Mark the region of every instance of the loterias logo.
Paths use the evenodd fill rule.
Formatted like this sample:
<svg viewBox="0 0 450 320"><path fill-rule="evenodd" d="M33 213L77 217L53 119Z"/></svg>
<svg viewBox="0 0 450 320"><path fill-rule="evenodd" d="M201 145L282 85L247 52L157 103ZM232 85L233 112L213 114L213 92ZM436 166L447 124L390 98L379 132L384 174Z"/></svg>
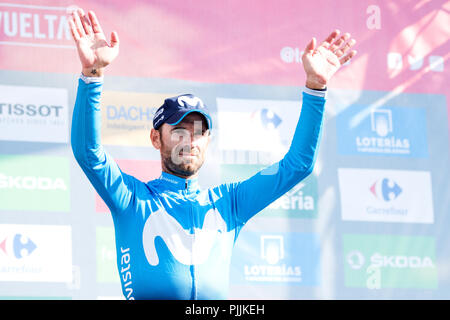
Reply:
<svg viewBox="0 0 450 320"><path fill-rule="evenodd" d="M175 94L167 94L145 93L132 92L104 91L102 95L102 142L107 145L145 146L151 147L149 135L150 131L153 126L153 118L156 111L163 103L166 98L177 95Z"/></svg>
<svg viewBox="0 0 450 320"><path fill-rule="evenodd" d="M68 96L67 89L38 87L10 86L0 85L0 124L2 128L0 131L0 140L22 141L43 142L64 143L68 142Z"/></svg>
<svg viewBox="0 0 450 320"><path fill-rule="evenodd" d="M277 217L292 218L317 218L318 209L317 207L318 197L317 176L313 173L296 185L290 190L277 199L259 213L257 216L271 218ZM267 166L260 165L251 165L223 164L221 167L221 176L222 182L232 182L245 180Z"/></svg>
<svg viewBox="0 0 450 320"><path fill-rule="evenodd" d="M417 223L434 223L433 201L432 198L431 177L429 172L421 171L387 170L371 169L339 168L338 173L341 204L342 220L365 221L392 222Z"/></svg>
<svg viewBox="0 0 450 320"><path fill-rule="evenodd" d="M53 211L70 211L70 199L69 164L67 158L57 157L35 156L0 155L0 210L7 210Z"/></svg>
<svg viewBox="0 0 450 320"><path fill-rule="evenodd" d="M364 105L352 105L337 115L338 149L339 153L344 154L375 155L410 157L428 157L427 131L426 120L426 110L422 107L382 107L369 109L369 107Z"/></svg>
<svg viewBox="0 0 450 320"><path fill-rule="evenodd" d="M296 285L318 285L319 255L319 245L315 234L285 233L269 234L253 232L244 232L240 234L232 259L231 276L232 282L237 284L252 283L269 284L280 283Z"/></svg>
<svg viewBox="0 0 450 320"><path fill-rule="evenodd" d="M344 253L343 262L345 265L345 285L348 287L355 287L372 289L393 288L437 288L437 270L435 254L435 240L431 237L419 237L384 235L367 235L347 234L343 236L343 243Z"/></svg>
<svg viewBox="0 0 450 320"><path fill-rule="evenodd" d="M72 270L71 229L69 226L23 225L6 224L0 226L0 281L13 281L70 282L72 281Z"/></svg>

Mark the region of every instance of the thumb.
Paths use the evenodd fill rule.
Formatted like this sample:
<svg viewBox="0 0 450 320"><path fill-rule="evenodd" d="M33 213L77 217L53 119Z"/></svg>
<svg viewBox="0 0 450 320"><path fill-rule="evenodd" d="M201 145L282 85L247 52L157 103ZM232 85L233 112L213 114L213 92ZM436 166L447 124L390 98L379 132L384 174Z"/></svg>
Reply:
<svg viewBox="0 0 450 320"><path fill-rule="evenodd" d="M119 37L116 31L113 31L111 34L111 38L110 43L112 48L120 46L119 45Z"/></svg>
<svg viewBox="0 0 450 320"><path fill-rule="evenodd" d="M316 39L317 38L313 37L306 47L305 50L305 52L312 51L316 48Z"/></svg>

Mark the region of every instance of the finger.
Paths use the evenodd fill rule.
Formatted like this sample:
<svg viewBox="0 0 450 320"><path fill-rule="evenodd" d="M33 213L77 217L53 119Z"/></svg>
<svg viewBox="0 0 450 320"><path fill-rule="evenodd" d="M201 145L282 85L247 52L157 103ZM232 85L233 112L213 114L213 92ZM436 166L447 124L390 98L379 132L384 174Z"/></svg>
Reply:
<svg viewBox="0 0 450 320"><path fill-rule="evenodd" d="M74 11L72 14L76 29L76 30L81 38L82 37L86 35L80 19L78 11Z"/></svg>
<svg viewBox="0 0 450 320"><path fill-rule="evenodd" d="M348 53L348 54L344 56L339 60L341 64L342 65L346 63L351 59L357 54L357 51L356 50L352 50L352 51Z"/></svg>
<svg viewBox="0 0 450 320"><path fill-rule="evenodd" d="M350 48L351 48L356 44L356 40L354 39L352 39L348 41L341 49L341 50L343 53L344 54L350 50Z"/></svg>
<svg viewBox="0 0 450 320"><path fill-rule="evenodd" d="M350 34L348 33L346 33L339 38L332 44L330 45L329 49L332 51L336 51L338 49L350 38Z"/></svg>
<svg viewBox="0 0 450 320"><path fill-rule="evenodd" d="M321 46L328 48L335 39L339 36L340 32L340 31L336 29L331 33L330 34L321 44Z"/></svg>
<svg viewBox="0 0 450 320"><path fill-rule="evenodd" d="M70 30L73 38L76 42L78 42L80 38L80 36L78 32L74 22L72 18L71 17L68 21Z"/></svg>
<svg viewBox="0 0 450 320"><path fill-rule="evenodd" d="M88 13L93 30L94 33L103 33L103 31L97 18L94 12L93 11L89 11Z"/></svg>
<svg viewBox="0 0 450 320"><path fill-rule="evenodd" d="M112 48L120 46L119 45L119 39L118 35L116 31L113 31L111 34L111 38L110 42Z"/></svg>
<svg viewBox="0 0 450 320"><path fill-rule="evenodd" d="M92 28L90 22L88 18L85 14L83 10L80 8L79 7L79 12L80 18L84 31L87 35L91 35L93 33Z"/></svg>
<svg viewBox="0 0 450 320"><path fill-rule="evenodd" d="M316 45L316 39L317 38L313 37L306 47L305 50L305 52L312 51L315 49Z"/></svg>

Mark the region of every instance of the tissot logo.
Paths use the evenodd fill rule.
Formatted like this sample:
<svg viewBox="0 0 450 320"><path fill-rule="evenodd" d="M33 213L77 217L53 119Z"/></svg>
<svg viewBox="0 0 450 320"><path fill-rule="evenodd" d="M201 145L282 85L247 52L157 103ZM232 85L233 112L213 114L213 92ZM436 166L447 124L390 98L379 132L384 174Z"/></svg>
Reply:
<svg viewBox="0 0 450 320"><path fill-rule="evenodd" d="M68 141L68 98L66 89L16 86L6 86L0 85L0 124L3 130L0 130L0 140L44 142L54 142L59 143Z"/></svg>

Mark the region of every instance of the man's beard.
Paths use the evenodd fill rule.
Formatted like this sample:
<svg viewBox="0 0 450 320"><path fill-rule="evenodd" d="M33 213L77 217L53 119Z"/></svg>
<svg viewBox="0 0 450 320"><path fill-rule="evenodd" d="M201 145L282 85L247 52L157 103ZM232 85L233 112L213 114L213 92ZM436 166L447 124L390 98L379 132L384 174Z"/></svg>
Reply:
<svg viewBox="0 0 450 320"><path fill-rule="evenodd" d="M180 176L189 177L197 173L202 166L204 161L197 158L193 161L187 161L187 159L180 157L173 159L173 155L163 155L162 160L166 169L171 173Z"/></svg>

